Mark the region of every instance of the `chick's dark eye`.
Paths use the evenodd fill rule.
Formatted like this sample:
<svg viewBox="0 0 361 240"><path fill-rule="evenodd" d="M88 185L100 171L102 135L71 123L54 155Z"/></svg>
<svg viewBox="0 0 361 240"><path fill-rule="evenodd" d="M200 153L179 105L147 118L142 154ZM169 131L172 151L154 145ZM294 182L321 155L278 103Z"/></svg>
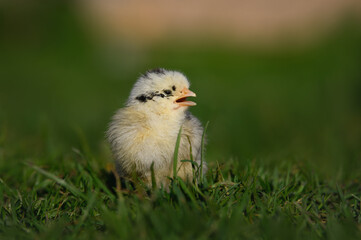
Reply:
<svg viewBox="0 0 361 240"><path fill-rule="evenodd" d="M176 88L173 84L172 89L174 92L176 89Z"/></svg>
<svg viewBox="0 0 361 240"><path fill-rule="evenodd" d="M172 91L170 90L163 90L164 93L168 95L172 93Z"/></svg>

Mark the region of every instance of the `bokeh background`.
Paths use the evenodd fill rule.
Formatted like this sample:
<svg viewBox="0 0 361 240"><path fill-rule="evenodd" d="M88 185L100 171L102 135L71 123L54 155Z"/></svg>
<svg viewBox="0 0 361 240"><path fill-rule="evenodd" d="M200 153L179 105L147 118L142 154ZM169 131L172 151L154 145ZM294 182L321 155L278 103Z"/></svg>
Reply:
<svg viewBox="0 0 361 240"><path fill-rule="evenodd" d="M328 178L352 178L361 176L361 2L357 0L323 0L305 1L267 0L223 1L113 1L109 0L67 1L0 1L0 177L7 179L7 171L25 167L20 163L27 160L52 164L65 156L75 148L86 148L106 164L111 161L104 135L109 121L115 110L123 105L134 82L146 70L157 67L182 71L192 83L191 89L197 93L197 106L190 109L203 123L210 122L208 132L207 161L225 164L231 160L240 164L255 160L273 166L287 162L303 166Z"/></svg>

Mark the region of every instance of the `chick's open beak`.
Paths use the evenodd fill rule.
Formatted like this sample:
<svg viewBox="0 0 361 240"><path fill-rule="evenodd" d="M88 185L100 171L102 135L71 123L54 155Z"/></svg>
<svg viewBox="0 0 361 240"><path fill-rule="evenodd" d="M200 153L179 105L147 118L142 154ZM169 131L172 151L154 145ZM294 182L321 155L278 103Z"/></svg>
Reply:
<svg viewBox="0 0 361 240"><path fill-rule="evenodd" d="M196 103L191 101L187 101L187 97L196 97L196 94L185 87L186 88L182 89L181 94L175 101L179 106L195 106L196 104Z"/></svg>

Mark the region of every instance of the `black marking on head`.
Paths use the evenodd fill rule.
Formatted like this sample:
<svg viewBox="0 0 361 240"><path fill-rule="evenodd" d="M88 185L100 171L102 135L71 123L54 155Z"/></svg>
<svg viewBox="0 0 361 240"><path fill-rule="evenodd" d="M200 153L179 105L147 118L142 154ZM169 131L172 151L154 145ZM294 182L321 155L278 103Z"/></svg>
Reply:
<svg viewBox="0 0 361 240"><path fill-rule="evenodd" d="M141 102L147 102L147 96L143 94L142 94L138 96L137 95L136 99Z"/></svg>
<svg viewBox="0 0 361 240"><path fill-rule="evenodd" d="M166 89L162 91L166 94L168 95L166 96L172 96L172 91L168 89Z"/></svg>
<svg viewBox="0 0 361 240"><path fill-rule="evenodd" d="M152 97L159 96L163 98L164 98L165 95L163 93L159 93L159 91L154 91L156 92L152 92L151 95Z"/></svg>
<svg viewBox="0 0 361 240"><path fill-rule="evenodd" d="M165 69L161 68L156 68L154 69L148 70L147 73L164 74L165 74Z"/></svg>
<svg viewBox="0 0 361 240"><path fill-rule="evenodd" d="M149 70L144 74L142 75L143 77L148 78L150 73L151 75L152 73L160 75L158 74L165 74L165 72L166 70L162 68L156 68L154 69Z"/></svg>
<svg viewBox="0 0 361 240"><path fill-rule="evenodd" d="M172 89L174 91L176 91L176 88L173 84Z"/></svg>
<svg viewBox="0 0 361 240"><path fill-rule="evenodd" d="M137 100L144 103L148 101L149 100L153 100L154 102L153 98L155 97L159 97L163 98L166 96L162 93L159 93L159 91L154 91L156 92L151 92L146 94L142 94L136 97Z"/></svg>

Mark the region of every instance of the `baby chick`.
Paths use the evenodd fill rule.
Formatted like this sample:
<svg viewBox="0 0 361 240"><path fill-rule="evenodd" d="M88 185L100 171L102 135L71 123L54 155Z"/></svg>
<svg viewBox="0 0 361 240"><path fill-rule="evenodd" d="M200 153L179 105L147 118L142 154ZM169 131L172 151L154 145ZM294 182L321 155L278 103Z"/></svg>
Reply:
<svg viewBox="0 0 361 240"><path fill-rule="evenodd" d="M115 161L118 173L122 177L131 177L135 175L139 177L149 186L151 185L151 165L153 164L155 178L158 185L168 186L169 181L168 177L173 176L173 158L177 138L180 127L182 126L182 133L178 152L177 175L184 180L191 180L193 175L191 162L181 162L181 160L188 160L192 159L200 165L201 149L201 141L203 132L203 128L199 120L188 111L188 106L194 106L197 104L186 99L189 97L196 97L195 93L189 90L190 83L182 73L175 71L170 71L163 69L155 69L147 72L139 78L133 87L125 107L118 110L113 117L108 130L107 135ZM206 172L206 164L203 162L202 170Z"/></svg>

